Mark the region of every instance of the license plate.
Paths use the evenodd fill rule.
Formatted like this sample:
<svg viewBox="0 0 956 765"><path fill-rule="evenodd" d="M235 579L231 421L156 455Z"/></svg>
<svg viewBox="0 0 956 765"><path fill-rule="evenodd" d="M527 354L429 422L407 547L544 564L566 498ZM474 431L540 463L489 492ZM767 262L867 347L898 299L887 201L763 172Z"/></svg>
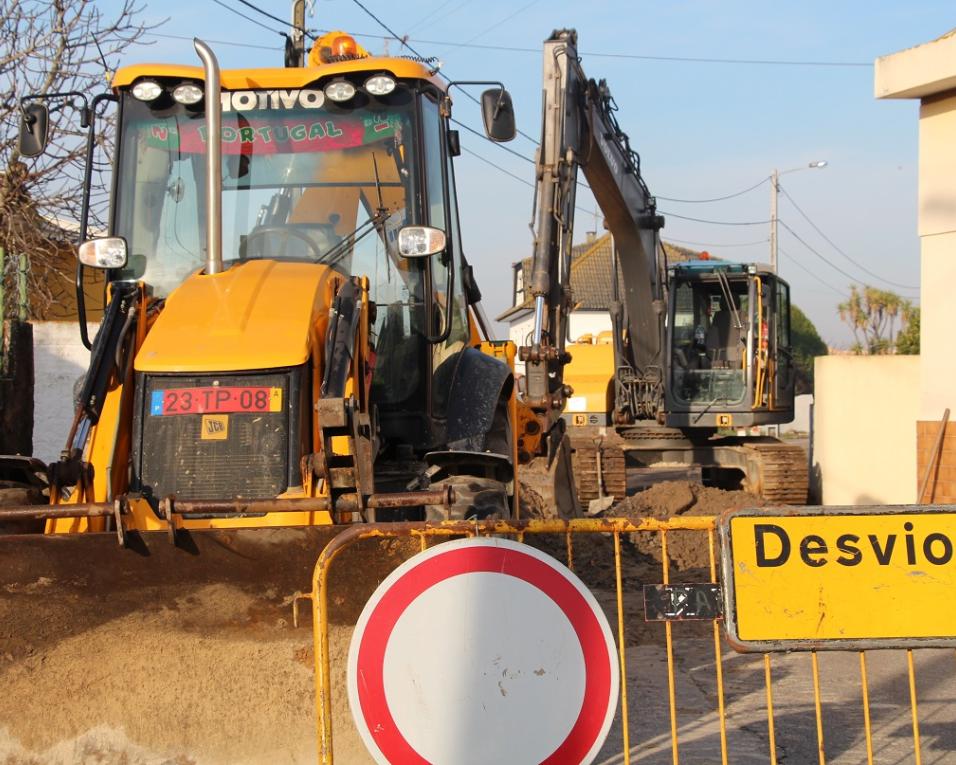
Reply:
<svg viewBox="0 0 956 765"><path fill-rule="evenodd" d="M282 389L278 387L247 386L237 387L214 386L210 387L180 388L152 391L149 410L151 415L179 415L217 413L265 413L282 411Z"/></svg>

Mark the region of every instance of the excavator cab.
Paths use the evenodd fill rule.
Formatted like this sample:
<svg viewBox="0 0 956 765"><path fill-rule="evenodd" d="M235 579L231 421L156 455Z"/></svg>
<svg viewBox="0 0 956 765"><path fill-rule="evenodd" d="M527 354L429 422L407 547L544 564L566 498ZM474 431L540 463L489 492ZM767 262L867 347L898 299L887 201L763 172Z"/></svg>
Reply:
<svg viewBox="0 0 956 765"><path fill-rule="evenodd" d="M667 331L670 371L666 392L667 424L674 427L725 428L773 423L789 420L792 413L794 380L789 320L789 286L768 269L752 264L718 264L711 261L683 263L670 269Z"/></svg>

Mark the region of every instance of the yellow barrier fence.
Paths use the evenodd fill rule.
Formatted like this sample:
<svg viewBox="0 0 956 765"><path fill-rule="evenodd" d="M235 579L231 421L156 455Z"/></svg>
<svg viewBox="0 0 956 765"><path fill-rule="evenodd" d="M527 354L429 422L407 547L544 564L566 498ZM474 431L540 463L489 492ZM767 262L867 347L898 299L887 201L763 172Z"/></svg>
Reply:
<svg viewBox="0 0 956 765"><path fill-rule="evenodd" d="M717 591L719 566L714 517L679 516L666 521L617 519L499 521L355 525L335 538L321 554L314 569L312 592L295 597L312 601L319 763L347 765L370 761L352 726L343 677L351 629L365 600L380 580L414 553L455 537L502 536L539 548L561 560L585 582L603 608L615 632L621 678L619 705L610 735L596 762L616 765L620 763L811 763L945 763L956 749L956 657L952 649L829 651L782 654L739 654L730 649L724 637L720 614L685 604ZM363 544L380 567L366 566L362 572L336 564ZM932 734L921 739L921 718ZM361 587L350 586L358 576Z"/></svg>

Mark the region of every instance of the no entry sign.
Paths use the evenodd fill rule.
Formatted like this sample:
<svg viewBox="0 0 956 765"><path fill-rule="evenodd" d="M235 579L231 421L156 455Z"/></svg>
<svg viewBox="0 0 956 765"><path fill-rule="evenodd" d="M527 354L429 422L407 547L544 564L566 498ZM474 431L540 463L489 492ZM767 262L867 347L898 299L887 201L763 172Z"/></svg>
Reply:
<svg viewBox="0 0 956 765"><path fill-rule="evenodd" d="M504 539L469 539L440 544L406 561L381 584L363 610L351 642L348 663L348 694L353 717L367 748L378 763L484 765L495 763L570 765L592 762L605 740L617 707L619 672L615 645L605 615L583 583L561 563L531 547Z"/></svg>

